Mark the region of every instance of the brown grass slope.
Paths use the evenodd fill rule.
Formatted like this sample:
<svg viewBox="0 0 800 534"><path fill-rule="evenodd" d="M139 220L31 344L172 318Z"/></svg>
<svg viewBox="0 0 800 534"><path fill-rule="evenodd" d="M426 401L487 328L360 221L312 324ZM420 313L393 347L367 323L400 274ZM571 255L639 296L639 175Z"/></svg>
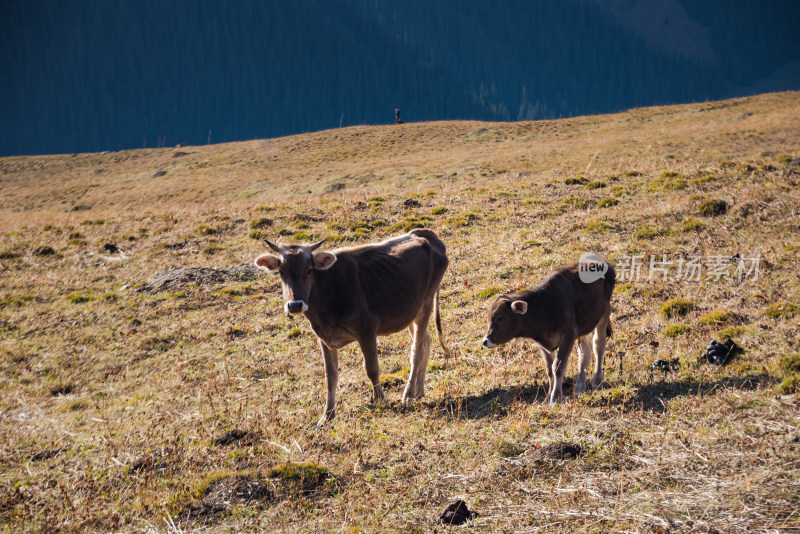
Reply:
<svg viewBox="0 0 800 534"><path fill-rule="evenodd" d="M447 122L355 127L274 139L208 146L0 159L0 525L8 531L77 532L227 531L344 532L430 532L444 507L459 498L481 514L466 529L477 532L738 532L799 530L799 511L800 261L800 93L781 93L721 102L639 109L620 114L524 123ZM379 341L389 401L373 406L357 347L342 351L338 418L321 432L312 427L323 407L323 370L315 339L304 321L283 316L278 279L268 276L207 284L200 280L153 295L136 290L147 280L173 267L229 267L248 262L265 249L260 238L287 241L328 238L334 243L367 242L423 225L435 229L448 245L452 265L443 283L442 310L446 336L459 355L447 363L434 347L426 397L410 410L398 406L407 361L408 337L400 334ZM627 257L761 257L759 278L678 280L673 266L669 276L620 281L613 299L615 335L609 346L606 388L550 408L544 402L545 373L533 344L518 340L494 352L480 348L487 304L497 292L526 287L590 249L619 264ZM710 340L729 335L746 351L722 368L697 361ZM191 514L215 488L259 487L258 498L231 497L196 523ZM580 444L581 455L557 459L537 451L559 449L559 441ZM667 374L648 369L654 359L678 360L679 368ZM706 201L725 201L725 213L702 215Z"/></svg>

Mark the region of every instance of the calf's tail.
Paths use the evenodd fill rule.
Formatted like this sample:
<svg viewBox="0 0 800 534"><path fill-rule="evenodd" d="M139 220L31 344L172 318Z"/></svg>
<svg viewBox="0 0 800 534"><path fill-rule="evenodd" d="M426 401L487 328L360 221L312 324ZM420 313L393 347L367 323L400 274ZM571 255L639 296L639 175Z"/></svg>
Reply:
<svg viewBox="0 0 800 534"><path fill-rule="evenodd" d="M606 337L608 338L612 337L613 333L612 323L610 319L609 318L606 329Z"/></svg>
<svg viewBox="0 0 800 534"><path fill-rule="evenodd" d="M440 291L438 288L436 294L434 298L434 305L435 323L439 341L442 348L445 354L446 359L449 359L452 355L452 354L445 341L443 334L441 322L440 311L440 302L439 295Z"/></svg>

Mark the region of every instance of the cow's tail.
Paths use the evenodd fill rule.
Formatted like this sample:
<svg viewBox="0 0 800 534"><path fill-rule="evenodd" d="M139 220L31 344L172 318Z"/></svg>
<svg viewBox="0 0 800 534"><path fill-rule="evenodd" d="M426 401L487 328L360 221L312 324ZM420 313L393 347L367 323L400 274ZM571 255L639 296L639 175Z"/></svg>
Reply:
<svg viewBox="0 0 800 534"><path fill-rule="evenodd" d="M445 341L444 337L441 323L440 308L440 300L439 295L440 291L438 288L434 300L434 310L435 324L440 344L445 354L446 362L451 356L452 358L452 353L448 347Z"/></svg>
<svg viewBox="0 0 800 534"><path fill-rule="evenodd" d="M606 329L606 336L607 338L611 338L613 336L613 332L612 323L610 319L609 318Z"/></svg>

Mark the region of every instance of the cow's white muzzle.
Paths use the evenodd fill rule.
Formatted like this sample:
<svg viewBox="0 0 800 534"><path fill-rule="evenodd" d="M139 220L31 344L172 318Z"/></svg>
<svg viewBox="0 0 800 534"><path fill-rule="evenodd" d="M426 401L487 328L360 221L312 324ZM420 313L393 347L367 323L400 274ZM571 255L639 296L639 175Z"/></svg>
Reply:
<svg viewBox="0 0 800 534"><path fill-rule="evenodd" d="M496 346L496 344L487 337L485 337L482 342L483 346L487 348L492 348Z"/></svg>
<svg viewBox="0 0 800 534"><path fill-rule="evenodd" d="M308 306L306 302L302 300L294 300L285 303L284 309L287 314L296 314L303 313L308 310Z"/></svg>

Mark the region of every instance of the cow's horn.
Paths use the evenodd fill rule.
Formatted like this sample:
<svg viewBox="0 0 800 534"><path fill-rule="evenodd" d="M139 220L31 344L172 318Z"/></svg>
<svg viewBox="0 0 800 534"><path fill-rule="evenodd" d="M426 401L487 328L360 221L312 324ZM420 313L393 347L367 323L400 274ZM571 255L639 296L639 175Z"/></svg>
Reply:
<svg viewBox="0 0 800 534"><path fill-rule="evenodd" d="M282 253L282 249L268 240L264 240L270 248L276 252L281 253Z"/></svg>
<svg viewBox="0 0 800 534"><path fill-rule="evenodd" d="M320 247L326 240L325 238L320 241L314 244L309 246L308 249L309 252L313 251Z"/></svg>

